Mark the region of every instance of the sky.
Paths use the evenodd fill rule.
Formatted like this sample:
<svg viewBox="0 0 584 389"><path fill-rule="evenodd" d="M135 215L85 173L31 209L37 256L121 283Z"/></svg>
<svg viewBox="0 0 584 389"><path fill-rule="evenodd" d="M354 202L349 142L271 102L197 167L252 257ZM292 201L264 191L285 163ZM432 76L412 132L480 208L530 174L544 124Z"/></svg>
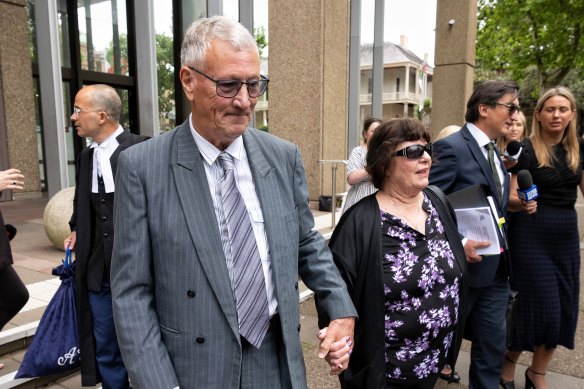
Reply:
<svg viewBox="0 0 584 389"><path fill-rule="evenodd" d="M401 35L406 35L408 39L407 48L423 59L425 53L429 53L429 63L432 67L434 63L435 25L437 0L385 0L385 15L384 40L399 44ZM363 43L373 43L373 24L375 0L361 0L362 5L361 20L361 37ZM156 0L155 5L155 21L157 32L170 31L172 12L166 1ZM254 22L256 26L268 26L268 0L254 0ZM238 0L223 0L223 9L225 14L236 19L238 12ZM268 32L269 39L269 27Z"/></svg>

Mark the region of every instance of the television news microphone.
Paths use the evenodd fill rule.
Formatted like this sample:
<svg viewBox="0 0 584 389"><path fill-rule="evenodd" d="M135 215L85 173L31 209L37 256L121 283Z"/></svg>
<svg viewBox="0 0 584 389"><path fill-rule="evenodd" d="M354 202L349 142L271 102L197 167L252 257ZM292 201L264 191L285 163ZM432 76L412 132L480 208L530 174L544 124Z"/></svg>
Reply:
<svg viewBox="0 0 584 389"><path fill-rule="evenodd" d="M538 196L538 191L537 186L533 184L533 179L531 173L525 169L518 172L517 177L518 188L517 190L519 198L524 201L528 202L537 198Z"/></svg>
<svg viewBox="0 0 584 389"><path fill-rule="evenodd" d="M504 155L507 160L513 161L517 161L522 150L521 144L517 141L513 141L509 142L505 150Z"/></svg>

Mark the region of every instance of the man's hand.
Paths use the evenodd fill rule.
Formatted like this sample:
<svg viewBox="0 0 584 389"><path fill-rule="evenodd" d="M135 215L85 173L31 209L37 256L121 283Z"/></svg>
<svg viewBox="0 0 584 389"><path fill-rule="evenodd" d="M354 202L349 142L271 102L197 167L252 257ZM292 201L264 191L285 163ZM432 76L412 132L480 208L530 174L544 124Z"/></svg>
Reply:
<svg viewBox="0 0 584 389"><path fill-rule="evenodd" d="M325 358L331 366L330 375L337 375L348 368L348 363L350 355L352 351L353 345L352 341L354 333L355 317L347 317L333 320L330 322L328 327L319 331L318 337L321 341L318 355L320 359Z"/></svg>
<svg viewBox="0 0 584 389"><path fill-rule="evenodd" d="M481 248L485 248L491 245L491 243L487 241L476 241L468 239L464 245L464 249L466 257L468 263L474 263L482 261L482 255L477 254L476 250Z"/></svg>
<svg viewBox="0 0 584 389"><path fill-rule="evenodd" d="M76 243L76 231L73 231L64 241L64 248L65 250L68 248L72 251L74 250Z"/></svg>

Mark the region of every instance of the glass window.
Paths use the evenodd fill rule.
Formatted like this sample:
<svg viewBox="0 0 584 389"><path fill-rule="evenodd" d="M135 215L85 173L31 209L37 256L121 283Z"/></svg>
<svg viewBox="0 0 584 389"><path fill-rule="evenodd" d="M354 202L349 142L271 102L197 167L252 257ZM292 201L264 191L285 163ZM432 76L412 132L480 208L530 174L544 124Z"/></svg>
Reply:
<svg viewBox="0 0 584 389"><path fill-rule="evenodd" d="M62 82L62 86L64 111L65 135L66 145L68 178L70 187L75 185L75 178L76 162L74 144L75 139L74 138L75 128L73 127L71 119L73 103L71 99L71 83L66 81Z"/></svg>
<svg viewBox="0 0 584 389"><path fill-rule="evenodd" d="M71 67L70 41L69 26L69 22L68 17L66 0L58 0L58 7L57 13L58 20L59 40L61 59L61 67Z"/></svg>
<svg viewBox="0 0 584 389"><path fill-rule="evenodd" d="M154 0L155 18L156 45L157 67L158 93L158 101L160 129L160 133L165 132L175 127L176 123L175 98L174 78L175 76L174 55L173 40L173 11L172 7L167 0Z"/></svg>
<svg viewBox="0 0 584 389"><path fill-rule="evenodd" d="M86 70L121 75L129 75L128 52L128 38L126 10L126 0L77 0L77 14L78 18L81 61L81 69Z"/></svg>
<svg viewBox="0 0 584 389"><path fill-rule="evenodd" d="M28 16L29 43L31 62L36 63L38 62L36 40L36 36L35 13L34 14L35 7L35 0L28 0L26 4L26 8Z"/></svg>
<svg viewBox="0 0 584 389"><path fill-rule="evenodd" d="M43 136L41 116L40 106L39 77L33 77L33 84L35 119L35 131L37 143L38 151L38 156L40 176L41 191L47 191L47 184L45 172L45 165L43 145Z"/></svg>

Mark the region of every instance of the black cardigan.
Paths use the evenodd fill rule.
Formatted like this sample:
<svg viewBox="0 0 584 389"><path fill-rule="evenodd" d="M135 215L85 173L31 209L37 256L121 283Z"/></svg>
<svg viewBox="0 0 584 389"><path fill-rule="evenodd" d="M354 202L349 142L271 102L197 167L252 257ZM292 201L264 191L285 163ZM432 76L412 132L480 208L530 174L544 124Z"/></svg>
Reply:
<svg viewBox="0 0 584 389"><path fill-rule="evenodd" d="M354 342L355 346L352 353L348 369L340 375L341 387L345 389L352 388L385 388L384 329L384 301L382 271L381 223L379 207L374 194L364 198L344 213L334 231L329 244L335 262L346 284L359 316L355 329ZM445 229L445 233L460 269L462 277L458 324L448 358L448 364L454 369L462 339L466 298L466 274L467 268L466 259L452 209L431 190L423 189L436 209ZM317 298L317 307L319 315L319 327L323 328L329 321L324 311L319 307Z"/></svg>

